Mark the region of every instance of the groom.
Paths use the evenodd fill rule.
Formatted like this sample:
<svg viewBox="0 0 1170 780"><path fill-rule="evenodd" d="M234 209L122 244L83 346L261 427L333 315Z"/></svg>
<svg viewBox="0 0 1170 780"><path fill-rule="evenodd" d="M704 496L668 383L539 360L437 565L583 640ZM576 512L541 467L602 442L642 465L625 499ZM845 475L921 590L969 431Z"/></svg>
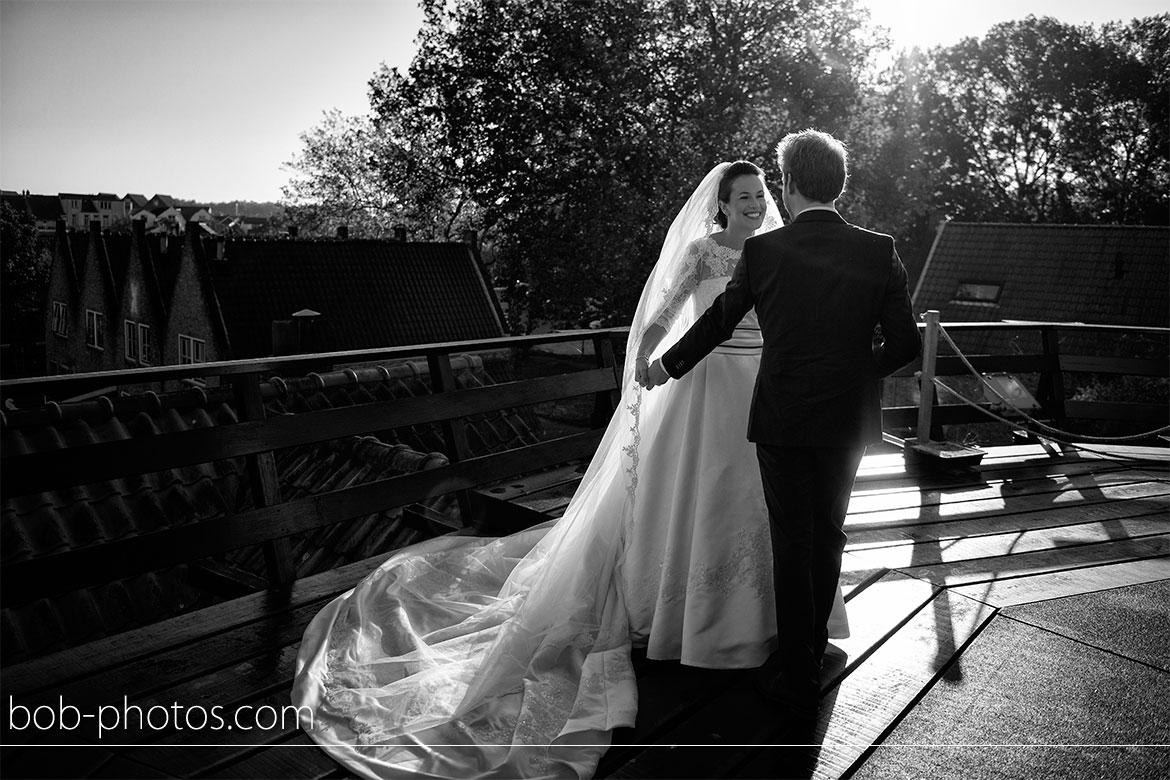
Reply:
<svg viewBox="0 0 1170 780"><path fill-rule="evenodd" d="M787 226L748 239L726 289L683 337L649 368L645 388L683 376L729 335L754 305L762 331L764 348L749 417L747 438L756 443L772 537L779 647L761 671L761 692L799 718L815 718L819 690L820 665L827 643L827 623L838 582L846 536L842 530L855 474L866 445L881 441L879 380L917 357L921 345L909 298L906 271L895 250L893 238L848 224L834 209L848 176L845 146L827 133L810 130L786 136L777 147L785 207L793 219Z"/></svg>

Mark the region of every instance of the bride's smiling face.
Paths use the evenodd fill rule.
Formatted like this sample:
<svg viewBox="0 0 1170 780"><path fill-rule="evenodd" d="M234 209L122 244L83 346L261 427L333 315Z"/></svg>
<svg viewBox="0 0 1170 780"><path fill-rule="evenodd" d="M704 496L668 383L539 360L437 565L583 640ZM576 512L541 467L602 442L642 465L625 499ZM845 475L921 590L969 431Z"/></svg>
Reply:
<svg viewBox="0 0 1170 780"><path fill-rule="evenodd" d="M728 201L721 203L720 207L728 218L727 230L745 229L753 232L761 227L767 210L764 182L760 176L745 174L734 179L731 185Z"/></svg>

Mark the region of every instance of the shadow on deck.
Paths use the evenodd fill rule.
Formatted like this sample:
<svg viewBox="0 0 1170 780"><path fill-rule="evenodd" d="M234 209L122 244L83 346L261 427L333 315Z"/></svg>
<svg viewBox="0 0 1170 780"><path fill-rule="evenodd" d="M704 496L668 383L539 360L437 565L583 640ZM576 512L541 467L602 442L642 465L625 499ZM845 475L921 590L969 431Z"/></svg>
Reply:
<svg viewBox="0 0 1170 780"><path fill-rule="evenodd" d="M908 471L900 454L867 455L853 493L843 577L852 632L827 662L818 727L810 746L776 746L777 719L753 688L751 672L698 670L638 658L640 706L637 726L617 733L597 776L621 778L810 777L1018 777L1043 771L1053 776L1165 777L1170 706L1162 693L1170 687L1170 557L1170 457L1165 449L1110 447L1107 455L1033 444L989 449L979 469L943 474ZM288 705L293 666L304 626L324 604L378 564L369 560L293 584L291 598L276 605L265 592L92 644L87 655L58 654L4 670L4 701L60 716L62 704L91 709L116 703L106 715L180 704L188 711L259 712ZM96 720L79 728L73 748L37 748L36 726L14 731L10 706L1 770L5 777L349 777L293 724L253 719L247 729L143 728L129 734L134 745L110 746L93 737ZM573 491L574 478L515 485L506 498L555 517ZM223 629L208 635L208 619Z"/></svg>

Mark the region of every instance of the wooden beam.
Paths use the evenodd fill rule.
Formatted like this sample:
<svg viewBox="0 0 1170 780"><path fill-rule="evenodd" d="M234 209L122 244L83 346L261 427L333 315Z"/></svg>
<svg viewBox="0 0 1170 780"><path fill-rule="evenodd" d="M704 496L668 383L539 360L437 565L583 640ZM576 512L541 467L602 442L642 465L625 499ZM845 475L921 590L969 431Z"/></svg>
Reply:
<svg viewBox="0 0 1170 780"><path fill-rule="evenodd" d="M477 486L542 467L593 455L604 431L590 431L444 466L194 523L112 541L96 546L6 564L0 571L0 603L7 605L161 568L340 522L351 517L379 512Z"/></svg>
<svg viewBox="0 0 1170 780"><path fill-rule="evenodd" d="M581 372L423 396L241 422L235 425L210 427L33 453L8 453L0 456L0 470L5 475L0 487L6 497L22 495L217 460L248 455L409 425L417 425L614 389L613 371L605 367Z"/></svg>
<svg viewBox="0 0 1170 780"><path fill-rule="evenodd" d="M246 471L250 484L254 507L269 507L281 504L279 473L272 450L266 450L246 456ZM269 588L285 589L297 578L289 538L269 538L262 543ZM266 416L259 385L259 377L253 374L237 377L233 385L240 420L263 422Z"/></svg>

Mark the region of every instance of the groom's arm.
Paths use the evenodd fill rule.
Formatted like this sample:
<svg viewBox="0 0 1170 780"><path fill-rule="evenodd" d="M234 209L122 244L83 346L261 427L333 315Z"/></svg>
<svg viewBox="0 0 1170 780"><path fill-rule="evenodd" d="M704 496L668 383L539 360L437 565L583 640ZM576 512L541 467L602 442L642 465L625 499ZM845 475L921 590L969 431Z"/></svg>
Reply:
<svg viewBox="0 0 1170 780"><path fill-rule="evenodd" d="M912 310L908 287L907 273L895 249L891 248L891 265L879 320L883 338L873 349L875 362L880 376L887 376L913 360L919 355L921 348L920 336Z"/></svg>
<svg viewBox="0 0 1170 780"><path fill-rule="evenodd" d="M677 379L688 372L718 345L729 338L738 324L752 307L754 302L748 270L749 241L745 247L743 256L734 269L733 274L725 289L674 346L666 351L661 360L662 366L670 377Z"/></svg>

